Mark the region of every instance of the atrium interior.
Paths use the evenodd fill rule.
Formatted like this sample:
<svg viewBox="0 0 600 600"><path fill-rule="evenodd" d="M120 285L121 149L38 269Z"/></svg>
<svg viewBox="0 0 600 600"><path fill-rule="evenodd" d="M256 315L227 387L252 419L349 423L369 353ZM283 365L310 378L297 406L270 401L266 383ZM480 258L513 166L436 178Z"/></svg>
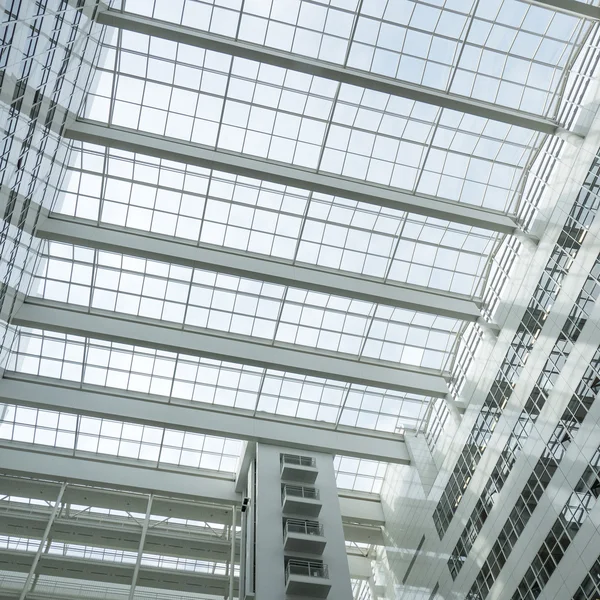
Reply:
<svg viewBox="0 0 600 600"><path fill-rule="evenodd" d="M600 0L0 0L0 338L0 600L520 600L598 600L600 593L600 357L600 38Z"/></svg>

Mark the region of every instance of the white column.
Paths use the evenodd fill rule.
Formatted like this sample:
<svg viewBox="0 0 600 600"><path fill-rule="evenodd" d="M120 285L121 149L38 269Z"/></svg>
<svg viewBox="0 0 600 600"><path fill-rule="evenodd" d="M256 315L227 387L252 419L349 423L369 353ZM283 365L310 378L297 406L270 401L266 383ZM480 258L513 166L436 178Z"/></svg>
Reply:
<svg viewBox="0 0 600 600"><path fill-rule="evenodd" d="M234 592L235 563L236 535L236 506L232 504L232 521L229 539L231 545L231 549L229 567L229 581L228 600L233 600Z"/></svg>
<svg viewBox="0 0 600 600"><path fill-rule="evenodd" d="M256 535L255 539L256 583L256 598L263 600L280 600L286 596L285 572L284 563L285 557L305 560L320 559L327 566L331 587L327 596L328 600L347 600L352 598L351 583L339 502L332 455L312 452L301 452L297 450L276 446L257 444L256 473ZM282 510L281 490L282 482L280 460L282 453L314 458L318 474L314 484L289 482L293 485L300 485L317 488L322 507L318 517L309 517L310 520L317 521L323 526L323 533L326 540L326 546L321 556L284 551L283 520L284 514Z"/></svg>
<svg viewBox="0 0 600 600"><path fill-rule="evenodd" d="M129 594L129 600L133 600L134 598L137 581L139 574L145 541L148 532L153 500L153 494L149 495L146 512L139 543L137 556Z"/></svg>
<svg viewBox="0 0 600 600"><path fill-rule="evenodd" d="M18 600L24 600L29 592L35 572L51 530L52 526L61 506L62 500L67 484L63 483L60 488L59 492L41 540L38 547L24 585Z"/></svg>

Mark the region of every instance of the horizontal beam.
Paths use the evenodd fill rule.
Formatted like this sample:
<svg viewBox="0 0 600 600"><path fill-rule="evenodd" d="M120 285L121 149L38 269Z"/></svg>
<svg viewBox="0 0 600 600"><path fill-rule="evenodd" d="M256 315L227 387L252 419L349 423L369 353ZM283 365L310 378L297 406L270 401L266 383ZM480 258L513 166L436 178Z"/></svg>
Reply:
<svg viewBox="0 0 600 600"><path fill-rule="evenodd" d="M72 305L30 299L21 306L11 321L15 325L55 331L79 336L83 336L219 360L357 384L436 397L445 397L448 391L444 378L422 369L411 369L341 357L331 353L319 352L306 348L270 344L254 338L210 333L206 330L192 331L173 327L164 322L153 323L134 317L120 316L115 313L99 314L85 312Z"/></svg>
<svg viewBox="0 0 600 600"><path fill-rule="evenodd" d="M51 502L55 500L61 485L65 480L70 482L63 495L63 502L70 504L141 513L148 500L148 494L138 490L108 489L108 483L102 483L102 487L93 487L95 474L94 467L98 462L89 460L88 465L90 469L89 480L79 484L73 483L74 466L67 461L58 466L58 473L43 475L44 479L34 479L30 473L11 470L9 475L0 476L0 494ZM188 498L175 497L172 491L169 496L161 496L151 490L154 495L153 512L158 515L167 515L174 518L208 522L229 525L232 519L231 504L217 504L218 499L210 503ZM30 445L29 449L12 448L25 454L16 454L26 458L33 451ZM0 469L9 474L7 465ZM76 459L78 465L84 459L80 457ZM141 476L146 476L143 464ZM237 503L242 502L240 496ZM133 473L137 472L134 465Z"/></svg>
<svg viewBox="0 0 600 600"><path fill-rule="evenodd" d="M19 379L4 378L0 382L0 401L12 404L30 406L47 410L61 411L108 419L119 419L127 422L237 439L282 445L303 450L343 455L392 463L409 464L408 450L401 436L383 436L371 435L369 431L341 431L316 423L304 423L300 424L260 415L254 416L252 412L237 409L219 410L198 402L176 401L156 396L138 395L126 392L112 393L108 390L86 390L46 383L35 378Z"/></svg>
<svg viewBox="0 0 600 600"><path fill-rule="evenodd" d="M72 578L82 580L125 585L129 585L133 576L134 564L107 560L105 561L82 556L68 556L51 553L42 553L36 569L36 575ZM229 576L182 569L152 567L142 564L139 574L138 581L139 586L220 596L224 596L229 583ZM18 550L0 549L0 569L25 573L29 572L35 553ZM236 589L238 581L236 577Z"/></svg>
<svg viewBox="0 0 600 600"><path fill-rule="evenodd" d="M86 515L79 515L75 518L62 516L55 519L52 525L52 541L137 552L142 531L139 522L131 518L127 521L122 517L113 519L109 515L95 516L91 513ZM154 523L146 535L144 549L145 553L164 554L175 557L199 559L225 563L229 560L231 547L228 539L214 535L200 534L191 528L182 533L181 529L164 526ZM0 516L0 534L10 536L34 539L41 539L52 510L41 510L36 507L33 511L12 506L4 506Z"/></svg>
<svg viewBox="0 0 600 600"><path fill-rule="evenodd" d="M577 17L586 18L592 20L600 20L600 7L594 5L586 4L579 0L525 0L525 1L543 8L547 8L568 14Z"/></svg>
<svg viewBox="0 0 600 600"><path fill-rule="evenodd" d="M52 527L52 540L56 542L137 552L142 529L139 523L132 518L128 522L105 515L96 518L93 514L75 517L60 517L54 520ZM147 531L143 552L157 555L166 554L170 557L177 557L226 563L230 556L230 542L226 538L213 535L200 535L191 529L184 531L154 524ZM20 538L41 539L49 518L51 510L42 511L36 507L33 511L12 506L0 513L0 534ZM380 545L384 545L383 531L379 528L352 525L344 526L344 531L357 532L357 540L344 536L347 541ZM370 573L370 560L363 557L348 555L352 577L363 577L366 571ZM239 538L238 540L237 561L239 563Z"/></svg>
<svg viewBox="0 0 600 600"><path fill-rule="evenodd" d="M344 519L348 522L376 527L385 525L385 518L382 506L380 501L373 498L364 498L354 493L341 490L338 495L339 497L340 509Z"/></svg>
<svg viewBox="0 0 600 600"><path fill-rule="evenodd" d="M308 74L359 87L441 107L545 133L554 134L557 129L556 123L537 115L457 95L379 75L292 53L256 44L240 41L188 27L133 14L114 11L105 11L98 14L98 23L137 32L254 61Z"/></svg>
<svg viewBox="0 0 600 600"><path fill-rule="evenodd" d="M96 455L76 456L68 455L55 448L30 445L25 446L10 442L0 446L0 473L12 477L0 477L0 493L29 498L53 501L52 493L59 488L58 483L67 482L75 485L69 485L65 491L64 502L81 505L135 512L148 500L144 494L152 493L158 496L153 504L153 512L159 515L225 524L231 524L231 505L241 505L242 496L234 491L234 480L214 479L201 473L159 470L146 467L142 464L127 464L117 457L113 460L104 460ZM343 490L339 494L342 519L345 523L367 527L379 527L385 525L383 510L378 499L360 497L351 491ZM353 538L350 527L348 541L361 541ZM202 504L207 501L228 506Z"/></svg>
<svg viewBox="0 0 600 600"><path fill-rule="evenodd" d="M0 447L0 473L54 480L63 482L113 488L147 494L156 493L166 496L175 496L185 499L196 499L200 502L226 503L230 505L241 504L241 495L236 493L233 479L221 477L215 472L215 477L209 476L205 472L186 472L163 469L156 469L155 465L147 466L141 461L131 464L118 457L113 460L109 457L85 453L74 456L70 453L44 446L29 445L25 448L21 445L10 443Z"/></svg>
<svg viewBox="0 0 600 600"><path fill-rule="evenodd" d="M462 203L425 195L413 194L385 186L347 177L320 173L278 162L256 158L240 153L215 150L209 147L176 139L90 121L75 121L67 126L63 134L66 138L152 156L279 184L345 198L373 205L421 215L502 233L514 234L517 229L516 221L507 214Z"/></svg>
<svg viewBox="0 0 600 600"><path fill-rule="evenodd" d="M266 256L254 255L206 245L198 245L182 240L166 239L162 236L119 227L99 225L80 219L66 218L56 214L41 220L36 230L37 237L77 245L207 270L335 295L473 322L482 316L476 302L457 294L416 288L412 286L386 282L350 273L344 273L306 264L296 264Z"/></svg>

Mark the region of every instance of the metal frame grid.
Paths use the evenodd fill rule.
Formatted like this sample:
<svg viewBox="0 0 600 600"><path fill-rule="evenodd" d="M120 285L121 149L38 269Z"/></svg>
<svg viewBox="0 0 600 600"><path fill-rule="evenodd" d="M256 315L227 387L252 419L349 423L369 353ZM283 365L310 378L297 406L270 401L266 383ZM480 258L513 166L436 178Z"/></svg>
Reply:
<svg viewBox="0 0 600 600"><path fill-rule="evenodd" d="M407 428L415 428L423 417L427 404L420 396L333 381L200 358L192 356L44 331L21 328L16 346L6 369L11 371L70 381L86 385L106 387L243 409L251 411L321 421L335 425L355 426L389 432L397 432Z"/></svg>
<svg viewBox="0 0 600 600"><path fill-rule="evenodd" d="M42 248L43 266L36 271L31 294L46 299L71 303L86 307L175 323L187 328L199 328L266 339L273 343L293 344L348 354L363 358L393 362L445 371L462 326L457 320L279 285L85 248L51 242Z"/></svg>
<svg viewBox="0 0 600 600"><path fill-rule="evenodd" d="M530 168L522 182L517 214L525 231L530 228L537 214L554 168L560 160L560 155L565 141L557 137L547 137L541 148L531 162ZM581 113L581 102L587 91L600 59L600 28L596 25L590 33L581 52L573 62L573 67L564 83L564 91L561 99L559 121L569 129L577 126L577 120ZM500 295L520 250L520 244L516 238L505 238L503 242L497 247L492 259L488 264L489 269L482 303L484 318L492 320L500 299ZM464 385L467 373L483 336L480 326L476 324L469 324L461 338L452 370L452 380L449 387L453 397L458 397Z"/></svg>
<svg viewBox="0 0 600 600"><path fill-rule="evenodd" d="M514 210L515 192L531 151L539 146L541 135L528 130L353 86L188 46L138 33L119 30L107 36L104 50L105 66L97 70L90 94L80 116L213 147L268 158L327 173L344 175L371 182L510 212Z"/></svg>
<svg viewBox="0 0 600 600"><path fill-rule="evenodd" d="M127 11L316 58L442 90L544 115L557 109L556 90L585 24L575 17L525 3L499 0L481 5L477 0L472 0L459 7L449 1L444 3L380 0L347 0L336 2L321 0L268 1L238 0L222 5L209 0L198 2L179 0L173 4L164 0L124 0L113 5Z"/></svg>
<svg viewBox="0 0 600 600"><path fill-rule="evenodd" d="M332 174L519 215L530 224L544 187L525 180L531 167L545 184L543 160L532 164L533 156L557 156L561 147L540 132L413 100L130 31L109 29L99 50L98 63L79 116L122 126ZM490 320L519 245L506 235L249 178L86 143L73 143L69 166L53 209L103 225L116 225L378 278L458 293L483 301L485 317ZM577 63L573 60L591 30L590 21L514 0L473 2L459 10L446 1L442 7L427 3L352 0L329 3L314 0L216 3L183 1L128 2L111 7L145 15L268 46L290 42L283 50L462 96L556 119L564 89L570 90L571 123L594 64L593 51ZM276 342L310 347L454 374L451 392L458 393L481 336L480 326L442 317L55 242L44 243L32 294L99 310ZM8 369L87 384L119 388L349 426L392 432L423 429L427 417L436 421L444 412L433 408L429 398L134 347L21 328ZM338 456L339 477L369 492L378 488L385 466L365 463L341 468L349 460ZM584 73L574 83L566 77L577 68Z"/></svg>

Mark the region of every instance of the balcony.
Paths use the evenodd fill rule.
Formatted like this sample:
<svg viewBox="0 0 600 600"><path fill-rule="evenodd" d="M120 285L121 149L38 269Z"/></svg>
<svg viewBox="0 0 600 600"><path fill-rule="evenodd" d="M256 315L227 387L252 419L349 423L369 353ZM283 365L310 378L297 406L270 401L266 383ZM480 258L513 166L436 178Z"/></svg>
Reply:
<svg viewBox="0 0 600 600"><path fill-rule="evenodd" d="M315 482L318 474L315 458L310 457L286 454L281 454L281 478L284 480L311 484Z"/></svg>
<svg viewBox="0 0 600 600"><path fill-rule="evenodd" d="M319 497L319 493L317 489L313 487L299 486L284 484L282 487L282 509L285 514L299 515L309 517L318 517L322 508L322 504Z"/></svg>
<svg viewBox="0 0 600 600"><path fill-rule="evenodd" d="M314 562L295 559L291 559L287 561L286 570L286 594L290 595L317 598L326 598L331 588L327 565L320 562Z"/></svg>
<svg viewBox="0 0 600 600"><path fill-rule="evenodd" d="M284 547L286 551L313 554L318 556L322 555L326 545L326 541L323 531L323 526L316 521L287 519L285 523L284 532Z"/></svg>

